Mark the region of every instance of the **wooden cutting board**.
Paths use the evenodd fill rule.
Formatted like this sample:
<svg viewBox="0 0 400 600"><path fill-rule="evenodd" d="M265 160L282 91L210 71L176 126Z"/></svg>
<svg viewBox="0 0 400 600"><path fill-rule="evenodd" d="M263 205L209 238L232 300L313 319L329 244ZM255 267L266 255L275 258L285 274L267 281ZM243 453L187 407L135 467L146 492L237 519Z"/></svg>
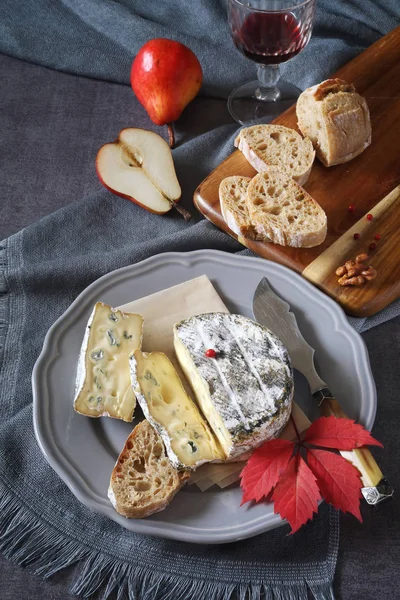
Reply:
<svg viewBox="0 0 400 600"><path fill-rule="evenodd" d="M327 168L316 160L305 188L324 208L328 219L328 234L324 243L312 249L297 249L239 238L241 243L262 257L281 263L300 273L340 303L348 314L361 317L373 315L400 296L400 28L399 26L333 75L353 83L358 91L366 98L371 113L372 131L372 145L360 156L345 164ZM218 227L237 239L236 235L228 228L221 215L218 192L219 184L224 177L234 175L253 176L255 171L237 149L207 177L195 191L194 202L199 211ZM378 271L377 279L359 288L339 286L334 272L337 267L362 252L370 253L370 262ZM294 105L273 122L298 129ZM349 204L355 204L355 212L348 213ZM371 212L375 217L370 222L365 216ZM370 252L369 245L376 242L376 250ZM360 233L360 238L355 242L353 233ZM378 232L382 238L378 241L373 238Z"/></svg>

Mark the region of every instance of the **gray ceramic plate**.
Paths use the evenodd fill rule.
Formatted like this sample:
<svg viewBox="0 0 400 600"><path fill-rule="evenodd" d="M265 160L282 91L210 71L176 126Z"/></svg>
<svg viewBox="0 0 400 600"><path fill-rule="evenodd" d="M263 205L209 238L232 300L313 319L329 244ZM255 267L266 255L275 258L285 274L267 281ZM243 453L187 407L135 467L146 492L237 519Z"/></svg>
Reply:
<svg viewBox="0 0 400 600"><path fill-rule="evenodd" d="M105 275L87 288L49 330L40 356L33 371L34 423L36 437L47 460L81 502L93 510L104 514L132 531L185 541L201 543L224 543L250 537L278 526L282 523L269 504L240 507L241 493L238 484L223 490L214 488L202 493L194 486L183 488L165 511L142 520L128 520L116 513L107 499L107 491L110 475L117 457L132 426L114 419L86 419L74 412L72 404L76 365L86 323L95 301L101 301L117 306L204 274L208 276L231 311L251 317L252 296L261 278L266 275L277 292L290 303L304 336L316 350L316 362L320 373L349 416L372 428L376 407L376 393L366 348L361 338L349 324L341 308L334 302L298 275L286 268L263 259L233 255L211 250L203 250L187 253L165 253ZM304 378L295 374L296 400L312 418L315 412Z"/></svg>

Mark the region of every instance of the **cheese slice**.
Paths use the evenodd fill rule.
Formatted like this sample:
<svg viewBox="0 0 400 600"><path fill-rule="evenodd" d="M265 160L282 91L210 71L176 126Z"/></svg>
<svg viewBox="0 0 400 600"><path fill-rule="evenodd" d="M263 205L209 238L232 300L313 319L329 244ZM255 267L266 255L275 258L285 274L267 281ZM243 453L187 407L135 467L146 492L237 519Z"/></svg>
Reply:
<svg viewBox="0 0 400 600"><path fill-rule="evenodd" d="M141 347L143 320L141 316L136 314L128 314L112 308L104 303L96 303L87 325L78 364L75 392L74 407L77 412L92 417L108 416L124 420L129 422L133 420L133 415L136 404L136 399L131 386L128 360L130 352Z"/></svg>
<svg viewBox="0 0 400 600"><path fill-rule="evenodd" d="M289 419L294 389L292 368L287 350L282 343L272 332L244 316L224 313L207 313L184 320L174 326L174 346L179 363L195 394L200 408L229 459L237 457L270 439L277 437ZM206 357L207 349L215 350L215 358Z"/></svg>
<svg viewBox="0 0 400 600"><path fill-rule="evenodd" d="M159 352L145 353L137 350L129 357L132 387L145 416L161 435L169 458L175 468L194 468L205 462L225 459L225 455L193 400L186 394L181 381L172 363L164 353Z"/></svg>

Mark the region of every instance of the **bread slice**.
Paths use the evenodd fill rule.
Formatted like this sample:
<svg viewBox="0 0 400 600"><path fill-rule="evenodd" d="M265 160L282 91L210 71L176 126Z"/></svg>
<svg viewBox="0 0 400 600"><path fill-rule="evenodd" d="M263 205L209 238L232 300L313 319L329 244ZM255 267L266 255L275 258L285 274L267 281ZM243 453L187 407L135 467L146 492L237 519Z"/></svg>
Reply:
<svg viewBox="0 0 400 600"><path fill-rule="evenodd" d="M221 210L224 219L228 226L236 235L245 237L254 240L265 240L264 236L258 233L251 220L246 201L247 191L251 178L239 176L231 176L222 180L219 187L219 194Z"/></svg>
<svg viewBox="0 0 400 600"><path fill-rule="evenodd" d="M185 470L179 471L172 466L166 455L164 446L161 437L153 428L148 421L144 420L137 425L129 436L112 472L108 494L109 499L117 512L122 515L129 518L143 518L165 509L175 495L190 477L190 472Z"/></svg>
<svg viewBox="0 0 400 600"><path fill-rule="evenodd" d="M325 213L316 201L300 186L290 177L275 169L270 169L256 175L248 186L247 203L251 218L258 232L266 236L273 242L284 246L303 247L311 247L319 245L324 241L327 231L327 218Z"/></svg>
<svg viewBox="0 0 400 600"><path fill-rule="evenodd" d="M242 152L254 169L259 172L269 168L276 168L290 176L301 185L305 184L309 176L315 156L315 152L311 142L308 138L303 139L295 130L278 125L255 125L241 130L234 143Z"/></svg>
<svg viewBox="0 0 400 600"><path fill-rule="evenodd" d="M304 91L298 99L296 107L299 128L303 134L309 137L316 151L317 157L326 167L344 163L354 158L366 149L371 144L371 126L368 106L365 99L357 93L353 85L339 79L329 79Z"/></svg>

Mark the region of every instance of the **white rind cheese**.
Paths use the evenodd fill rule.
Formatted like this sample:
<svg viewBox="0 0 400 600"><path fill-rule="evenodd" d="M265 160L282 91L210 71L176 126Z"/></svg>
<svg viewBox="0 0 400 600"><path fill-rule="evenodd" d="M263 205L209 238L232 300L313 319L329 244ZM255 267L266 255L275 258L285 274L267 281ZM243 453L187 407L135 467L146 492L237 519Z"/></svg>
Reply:
<svg viewBox="0 0 400 600"><path fill-rule="evenodd" d="M199 406L229 459L235 458L269 440L278 436L290 417L294 387L292 367L288 353L281 341L270 331L254 321L240 315L221 313L207 313L184 320L174 326L174 342L176 354L182 369L193 389ZM205 353L210 349L216 352L215 358L208 358Z"/></svg>
<svg viewBox="0 0 400 600"><path fill-rule="evenodd" d="M129 422L133 420L133 415L136 404L136 399L131 386L129 368L129 354L134 350L141 347L143 320L140 315L124 313L102 303L96 303L87 325L79 357L75 389L74 409L81 414L92 417L108 416L121 419Z"/></svg>
<svg viewBox="0 0 400 600"><path fill-rule="evenodd" d="M178 469L195 468L206 462L225 459L225 455L217 441L193 400L186 394L181 381L173 365L165 354L160 352L145 353L137 350L129 357L132 387L145 416L151 425L156 429L163 439L167 454L174 467Z"/></svg>

